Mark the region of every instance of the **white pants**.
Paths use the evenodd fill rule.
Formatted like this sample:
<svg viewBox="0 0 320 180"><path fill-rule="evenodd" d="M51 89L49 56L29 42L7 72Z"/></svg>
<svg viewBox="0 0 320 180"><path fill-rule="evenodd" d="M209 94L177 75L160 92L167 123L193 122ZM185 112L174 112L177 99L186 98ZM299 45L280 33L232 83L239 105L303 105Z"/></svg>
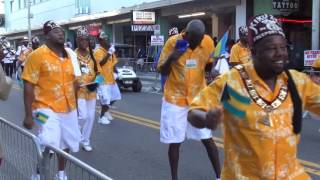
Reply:
<svg viewBox="0 0 320 180"><path fill-rule="evenodd" d="M54 113L51 109L45 108L41 108L33 111L33 116L36 117L36 114L39 112L48 116L47 120L44 124L40 125L38 123L38 136L43 149L46 145L50 145L62 149L69 149L73 152L79 152L79 144L81 139L81 135L78 124L78 119L76 110L66 113Z"/></svg>
<svg viewBox="0 0 320 180"><path fill-rule="evenodd" d="M102 105L109 105L111 101L121 100L121 94L118 86L115 82L114 84L108 84L100 85L97 90L97 93L99 97L99 99Z"/></svg>
<svg viewBox="0 0 320 180"><path fill-rule="evenodd" d="M89 100L83 99L78 99L78 105L79 119L79 123L80 129L82 136L82 142L89 143L90 143L90 138L95 118L96 109L96 99Z"/></svg>
<svg viewBox="0 0 320 180"><path fill-rule="evenodd" d="M212 137L212 132L211 130L206 128L200 129L194 127L187 121L187 117L189 108L187 107L182 107L166 102L163 98L162 103L161 115L160 130L160 142L168 144L175 143L182 143L185 139L185 138L197 140L208 139Z"/></svg>

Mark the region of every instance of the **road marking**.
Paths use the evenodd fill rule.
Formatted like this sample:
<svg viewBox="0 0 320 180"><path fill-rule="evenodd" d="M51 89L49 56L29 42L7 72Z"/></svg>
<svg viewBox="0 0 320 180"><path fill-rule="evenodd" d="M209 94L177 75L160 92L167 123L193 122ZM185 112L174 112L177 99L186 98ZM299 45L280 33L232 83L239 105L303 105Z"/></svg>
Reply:
<svg viewBox="0 0 320 180"><path fill-rule="evenodd" d="M155 129L159 130L160 128L160 123L156 121L133 115L117 111L113 110L110 110L113 116L121 120L123 120L137 124L149 127ZM315 175L320 176L320 165L316 163L304 160L299 159L300 163L304 165L304 169L308 172ZM215 143L217 147L224 148L223 139L218 137L214 137L211 139L215 140ZM13 85L13 90L14 89L21 91L23 90L20 87L14 86ZM100 109L101 108L97 108L96 110L99 114ZM312 169L315 168L317 169Z"/></svg>
<svg viewBox="0 0 320 180"><path fill-rule="evenodd" d="M118 118L121 120L123 120L146 126L155 129L159 130L160 128L160 123L156 121L133 115L117 111L113 110L110 110L113 116ZM316 163L304 160L299 159L300 162L303 166L304 164L304 169L309 173L319 176L320 176L320 165ZM223 139L222 139L218 137L213 137L212 139L214 140L217 147L224 148Z"/></svg>

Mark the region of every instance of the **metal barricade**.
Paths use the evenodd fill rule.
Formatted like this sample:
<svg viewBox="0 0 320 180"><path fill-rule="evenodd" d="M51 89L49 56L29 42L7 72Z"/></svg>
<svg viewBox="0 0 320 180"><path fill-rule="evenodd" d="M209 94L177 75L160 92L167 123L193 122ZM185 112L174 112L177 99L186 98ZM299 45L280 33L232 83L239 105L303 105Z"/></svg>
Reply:
<svg viewBox="0 0 320 180"><path fill-rule="evenodd" d="M39 174L42 180L50 180L55 179L58 169L58 164L57 155L64 158L66 162L65 172L69 180L112 180L112 179L71 155L57 148L51 146L47 146L45 151L42 154L39 141L37 137L31 133L16 125L0 117L0 158L2 158L2 162L0 165L0 180L21 180L30 179L34 175Z"/></svg>
<svg viewBox="0 0 320 180"><path fill-rule="evenodd" d="M29 179L36 171L38 164L41 160L42 156L40 148L37 137L31 133L4 119L0 117L0 154L2 154L3 161L0 167L0 180L14 180Z"/></svg>
<svg viewBox="0 0 320 180"><path fill-rule="evenodd" d="M43 155L43 159L41 165L41 169L40 169L44 174L45 180L50 179L52 179L58 171L58 158L57 156L63 157L66 161L65 170L64 170L68 179L75 180L112 180L112 179L83 162L71 155L59 149L52 146L47 146L45 151Z"/></svg>

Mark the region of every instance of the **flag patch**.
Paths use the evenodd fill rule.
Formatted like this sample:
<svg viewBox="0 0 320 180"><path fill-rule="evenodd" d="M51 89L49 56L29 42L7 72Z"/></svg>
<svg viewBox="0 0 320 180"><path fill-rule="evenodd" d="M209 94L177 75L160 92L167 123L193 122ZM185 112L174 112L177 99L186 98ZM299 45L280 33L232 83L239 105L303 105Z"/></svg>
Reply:
<svg viewBox="0 0 320 180"><path fill-rule="evenodd" d="M249 106L251 103L251 99L248 97L244 96L240 94L236 91L226 84L225 86L220 100L224 108L225 109L231 114L237 117L242 119L246 117L246 110Z"/></svg>

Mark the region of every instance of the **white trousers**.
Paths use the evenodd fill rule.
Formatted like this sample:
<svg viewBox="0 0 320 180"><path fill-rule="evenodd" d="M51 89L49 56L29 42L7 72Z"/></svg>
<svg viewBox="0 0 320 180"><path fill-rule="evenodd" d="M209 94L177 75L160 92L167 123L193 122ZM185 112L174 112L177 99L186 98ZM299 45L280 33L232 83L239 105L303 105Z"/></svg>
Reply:
<svg viewBox="0 0 320 180"><path fill-rule="evenodd" d="M54 113L51 109L45 108L41 108L33 111L34 118L38 113L45 114L48 118L44 124L38 125L38 137L43 149L47 145L51 145L58 148L63 149L69 149L73 152L79 152L79 145L81 138L81 134L79 130L77 113L76 109L70 112L64 113Z"/></svg>
<svg viewBox="0 0 320 180"><path fill-rule="evenodd" d="M109 104L113 101L121 100L121 94L118 86L115 82L115 84L109 84L99 85L98 90L97 88L97 93L99 97L99 99L102 105L111 105Z"/></svg>
<svg viewBox="0 0 320 180"><path fill-rule="evenodd" d="M89 143L90 143L90 138L95 118L96 108L96 99L89 100L83 99L78 99L78 103L79 121L79 125L82 137L82 142Z"/></svg>
<svg viewBox="0 0 320 180"><path fill-rule="evenodd" d="M197 140L208 139L212 137L212 131L209 129L205 128L199 129L194 127L187 121L187 117L189 109L188 107L181 107L170 103L163 99L162 102L161 116L160 125L160 142L167 144L174 143L182 143L186 138L189 139Z"/></svg>

